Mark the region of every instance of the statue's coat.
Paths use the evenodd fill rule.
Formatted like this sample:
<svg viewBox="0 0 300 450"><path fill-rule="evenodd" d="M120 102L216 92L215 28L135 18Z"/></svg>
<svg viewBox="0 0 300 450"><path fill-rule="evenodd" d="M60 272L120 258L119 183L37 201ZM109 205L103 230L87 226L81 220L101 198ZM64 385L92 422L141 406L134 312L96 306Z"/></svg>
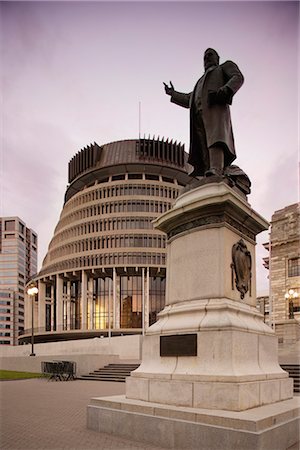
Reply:
<svg viewBox="0 0 300 450"><path fill-rule="evenodd" d="M225 167L231 164L236 157L229 105L232 104L232 97L242 85L244 80L243 76L236 64L231 61L227 61L221 65L210 67L198 81L192 93L186 94L174 91L171 97L171 102L190 109L190 146L189 163L200 168L203 173L210 168L207 167L208 155L208 148L217 143L222 145L225 149L224 156ZM194 100L197 84L203 81L201 100L202 114L206 137L207 147L203 148L202 140L198 135L195 125L197 110ZM208 96L209 92L216 91L225 86L230 88L229 94L225 104L219 104L209 105Z"/></svg>

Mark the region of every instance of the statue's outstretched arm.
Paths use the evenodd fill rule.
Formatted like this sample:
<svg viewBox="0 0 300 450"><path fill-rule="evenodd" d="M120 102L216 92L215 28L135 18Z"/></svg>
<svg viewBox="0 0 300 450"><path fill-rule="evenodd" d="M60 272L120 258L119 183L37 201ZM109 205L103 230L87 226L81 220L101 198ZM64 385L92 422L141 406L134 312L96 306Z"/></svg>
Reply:
<svg viewBox="0 0 300 450"><path fill-rule="evenodd" d="M188 108L190 107L190 99L192 94L190 93L182 93L175 91L174 91L171 97L171 102L183 107Z"/></svg>
<svg viewBox="0 0 300 450"><path fill-rule="evenodd" d="M175 91L175 89L171 81L170 82L170 86L169 86L165 83L163 83L165 88L165 91L167 95L171 96L171 102L172 102L180 106L187 108L189 108L190 104L190 98L191 94L180 93L180 92Z"/></svg>

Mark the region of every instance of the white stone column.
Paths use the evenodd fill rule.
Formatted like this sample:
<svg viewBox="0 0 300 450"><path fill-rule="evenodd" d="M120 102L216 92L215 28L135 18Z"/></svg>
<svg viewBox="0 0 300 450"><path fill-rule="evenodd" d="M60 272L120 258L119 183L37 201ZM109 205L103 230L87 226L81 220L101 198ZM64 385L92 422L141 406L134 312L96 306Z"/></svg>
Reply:
<svg viewBox="0 0 300 450"><path fill-rule="evenodd" d="M109 339L111 336L111 322L112 306L112 280L110 277L108 281L109 282L109 286L108 303L108 333Z"/></svg>
<svg viewBox="0 0 300 450"><path fill-rule="evenodd" d="M58 331L62 331L63 329L63 279L58 275L56 275L56 330Z"/></svg>
<svg viewBox="0 0 300 450"><path fill-rule="evenodd" d="M144 268L142 268L142 333L143 337L145 333L145 275Z"/></svg>
<svg viewBox="0 0 300 450"><path fill-rule="evenodd" d="M114 328L119 330L120 326L120 306L119 297L118 293L120 288L118 284L118 280L115 267L114 269L113 267L113 298L114 318Z"/></svg>
<svg viewBox="0 0 300 450"><path fill-rule="evenodd" d="M46 296L46 286L44 282L40 280L38 282L38 326L41 330L39 331L45 331L46 319L45 294ZM27 315L26 313L25 318Z"/></svg>
<svg viewBox="0 0 300 450"><path fill-rule="evenodd" d="M86 331L87 327L87 312L88 292L88 278L87 273L83 270L82 269L81 284L81 329Z"/></svg>
<svg viewBox="0 0 300 450"><path fill-rule="evenodd" d="M92 278L88 280L88 300L89 318L89 324L88 326L91 331L94 327L93 318L93 280Z"/></svg>
<svg viewBox="0 0 300 450"><path fill-rule="evenodd" d="M145 299L144 312L144 326L146 331L149 326L149 285L150 287L149 278L149 269L148 267L144 269L142 269L146 272L146 276L144 282L144 295Z"/></svg>
<svg viewBox="0 0 300 450"><path fill-rule="evenodd" d="M71 328L71 283L69 280L67 283L67 330L70 330Z"/></svg>
<svg viewBox="0 0 300 450"><path fill-rule="evenodd" d="M55 285L51 284L51 330L54 330L54 310L55 306L54 301L54 286Z"/></svg>

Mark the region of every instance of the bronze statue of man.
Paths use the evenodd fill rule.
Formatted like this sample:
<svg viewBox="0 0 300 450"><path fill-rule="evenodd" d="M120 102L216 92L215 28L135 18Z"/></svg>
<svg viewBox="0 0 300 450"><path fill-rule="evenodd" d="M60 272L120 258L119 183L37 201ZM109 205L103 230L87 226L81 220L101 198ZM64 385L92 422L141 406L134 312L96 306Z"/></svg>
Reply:
<svg viewBox="0 0 300 450"><path fill-rule="evenodd" d="M231 121L229 104L231 106L233 96L243 84L244 79L242 74L236 64L231 61L227 61L219 66L219 56L214 49L208 48L204 54L204 65L205 73L198 81L195 86L193 92L186 94L175 91L173 84L170 81L170 86L164 83L166 94L171 96L171 102L190 109L190 145L189 162L194 168L191 176L222 176L225 167L229 167L236 157Z"/></svg>

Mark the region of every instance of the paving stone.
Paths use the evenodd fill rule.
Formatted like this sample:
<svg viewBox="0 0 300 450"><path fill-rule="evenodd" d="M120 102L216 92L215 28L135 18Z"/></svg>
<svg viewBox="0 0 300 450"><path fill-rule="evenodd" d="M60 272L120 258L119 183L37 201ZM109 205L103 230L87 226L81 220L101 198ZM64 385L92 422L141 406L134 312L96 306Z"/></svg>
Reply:
<svg viewBox="0 0 300 450"><path fill-rule="evenodd" d="M87 407L92 397L98 397L125 394L125 384L109 382L81 381L53 382L41 379L6 381L0 382L0 449L5 450L90 450L96 449L101 450L162 450L161 448L145 443L136 442L87 429L86 424Z"/></svg>

